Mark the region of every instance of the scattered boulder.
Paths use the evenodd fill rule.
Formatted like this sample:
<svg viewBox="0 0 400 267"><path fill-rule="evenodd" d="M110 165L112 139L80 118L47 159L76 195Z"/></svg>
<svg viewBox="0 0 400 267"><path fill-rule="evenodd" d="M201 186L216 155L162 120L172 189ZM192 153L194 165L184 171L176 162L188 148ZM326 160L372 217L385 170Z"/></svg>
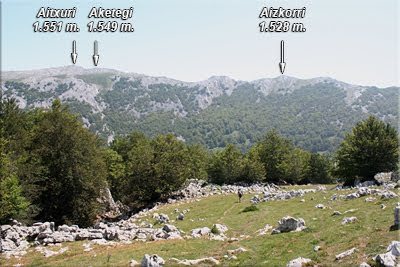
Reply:
<svg viewBox="0 0 400 267"><path fill-rule="evenodd" d="M139 266L139 262L137 262L137 261L132 259L130 262L130 267L132 267Z"/></svg>
<svg viewBox="0 0 400 267"><path fill-rule="evenodd" d="M389 253L390 253L394 256L400 256L400 241L392 241L387 248L386 252Z"/></svg>
<svg viewBox="0 0 400 267"><path fill-rule="evenodd" d="M315 207L316 208L323 209L327 208L322 204L317 204Z"/></svg>
<svg viewBox="0 0 400 267"><path fill-rule="evenodd" d="M381 199L390 199L397 198L398 196L398 195L391 191L384 191L381 196Z"/></svg>
<svg viewBox="0 0 400 267"><path fill-rule="evenodd" d="M395 256L389 253L386 253L382 254L378 254L375 258L375 262L379 265L377 266L394 267L396 266L396 261Z"/></svg>
<svg viewBox="0 0 400 267"><path fill-rule="evenodd" d="M311 261L311 259L299 257L300 258L297 258L289 262L286 266L287 267L302 267L304 263L305 264L310 263Z"/></svg>
<svg viewBox="0 0 400 267"><path fill-rule="evenodd" d="M250 201L253 205L257 205L260 201L259 195L254 195L250 200Z"/></svg>
<svg viewBox="0 0 400 267"><path fill-rule="evenodd" d="M93 248L92 248L90 243L85 243L81 245L84 247L84 251L87 252L89 252L93 250Z"/></svg>
<svg viewBox="0 0 400 267"><path fill-rule="evenodd" d="M207 227L204 227L200 228L196 228L191 230L191 235L196 238L199 237L208 235L211 231L211 229Z"/></svg>
<svg viewBox="0 0 400 267"><path fill-rule="evenodd" d="M370 181L365 181L359 184L360 187L366 187L375 186L376 184L376 182L372 180L368 180Z"/></svg>
<svg viewBox="0 0 400 267"><path fill-rule="evenodd" d="M358 189L357 194L361 197L366 196L371 194L371 190L369 188L365 187L362 187Z"/></svg>
<svg viewBox="0 0 400 267"><path fill-rule="evenodd" d="M320 250L320 246L319 245L315 245L317 246L314 246L314 251L316 252Z"/></svg>
<svg viewBox="0 0 400 267"><path fill-rule="evenodd" d="M349 223L353 223L353 222L357 221L357 218L353 216L351 217L346 217L342 220L341 224L344 225Z"/></svg>
<svg viewBox="0 0 400 267"><path fill-rule="evenodd" d="M339 211L334 211L332 215L335 216L341 215L343 214Z"/></svg>
<svg viewBox="0 0 400 267"><path fill-rule="evenodd" d="M365 200L365 202L371 202L376 201L376 198L374 197L367 197Z"/></svg>
<svg viewBox="0 0 400 267"><path fill-rule="evenodd" d="M197 259L193 260L189 260L185 259L186 260L180 260L175 258L171 258L170 261L172 261L180 265L188 265L186 266L194 265L198 265L204 263L210 263L214 265L219 265L220 262L214 258L212 257L208 257L206 258Z"/></svg>
<svg viewBox="0 0 400 267"><path fill-rule="evenodd" d="M371 267L368 263L364 262L363 262L358 266L361 267Z"/></svg>
<svg viewBox="0 0 400 267"><path fill-rule="evenodd" d="M355 248L353 248L336 255L335 259L336 257L336 260L340 260L351 255L358 250Z"/></svg>
<svg viewBox="0 0 400 267"><path fill-rule="evenodd" d="M347 214L345 213L352 213L358 210L356 209L349 209L351 210L347 210L343 213Z"/></svg>
<svg viewBox="0 0 400 267"><path fill-rule="evenodd" d="M248 250L242 247L241 247L233 250L228 250L227 253L228 255L232 255L240 253L245 252Z"/></svg>
<svg viewBox="0 0 400 267"><path fill-rule="evenodd" d="M382 173L377 173L374 177L374 178L378 183L382 184L390 182L392 179L392 177L393 173L391 172L380 172Z"/></svg>
<svg viewBox="0 0 400 267"><path fill-rule="evenodd" d="M46 257L49 257L61 254L66 252L67 250L68 252L68 247L62 248L57 251L51 250L49 250L43 247L39 246L40 247L36 247L35 250L41 253Z"/></svg>
<svg viewBox="0 0 400 267"><path fill-rule="evenodd" d="M169 224L165 224L162 229L166 232L168 233L173 232L174 232L178 231L177 227L173 225Z"/></svg>
<svg viewBox="0 0 400 267"><path fill-rule="evenodd" d="M359 198L360 196L357 192L353 192L355 193L348 194L346 197L347 200L351 200Z"/></svg>
<svg viewBox="0 0 400 267"><path fill-rule="evenodd" d="M179 213L177 217L176 216L176 220L180 220L183 221L184 219L184 214L183 213Z"/></svg>
<svg viewBox="0 0 400 267"><path fill-rule="evenodd" d="M396 257L400 256L400 241L392 241L389 245L386 250L386 253L378 254L374 259L378 266L392 267L397 266L396 263Z"/></svg>
<svg viewBox="0 0 400 267"><path fill-rule="evenodd" d="M155 254L153 255L145 254L141 262L141 267L160 267L164 265L165 263L164 259L159 256Z"/></svg>
<svg viewBox="0 0 400 267"><path fill-rule="evenodd" d="M259 236L267 234L268 231L273 228L271 225L267 224L265 227L256 231L257 235Z"/></svg>
<svg viewBox="0 0 400 267"><path fill-rule="evenodd" d="M297 219L289 216L283 218L278 222L279 224L279 226L273 230L271 234L275 234L288 232L295 231L301 231L305 229L305 223L304 219L300 218Z"/></svg>
<svg viewBox="0 0 400 267"><path fill-rule="evenodd" d="M169 215L163 214L159 214L158 218L156 218L159 223L162 224L166 224L170 222L170 220L168 216Z"/></svg>

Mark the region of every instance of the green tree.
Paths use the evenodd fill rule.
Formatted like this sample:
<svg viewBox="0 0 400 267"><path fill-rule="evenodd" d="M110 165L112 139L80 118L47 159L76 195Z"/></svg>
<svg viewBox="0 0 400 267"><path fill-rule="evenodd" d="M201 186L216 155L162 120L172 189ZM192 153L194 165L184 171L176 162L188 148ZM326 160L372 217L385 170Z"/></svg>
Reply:
<svg viewBox="0 0 400 267"><path fill-rule="evenodd" d="M32 165L35 171L31 174L37 178L32 180L40 190L35 201L40 210L37 219L52 221L58 223L74 223L84 226L90 225L96 217L99 207L97 200L101 190L106 184L106 168L99 142L96 136L84 128L80 120L58 101L54 101L51 109L38 115L37 122L33 131L33 135L28 163ZM32 177L24 177L29 181Z"/></svg>
<svg viewBox="0 0 400 267"><path fill-rule="evenodd" d="M13 168L4 148L6 144L6 141L0 137L0 223L7 223L9 219L19 219L19 216L26 212L29 205L29 202L23 197L22 192L18 179L13 170Z"/></svg>
<svg viewBox="0 0 400 267"><path fill-rule="evenodd" d="M187 147L190 159L190 166L188 179L199 179L206 180L208 179L208 175L207 170L209 160L209 156L206 150L200 145L192 145Z"/></svg>
<svg viewBox="0 0 400 267"><path fill-rule="evenodd" d="M153 167L155 180L157 184L152 195L152 201L167 195L173 191L177 190L184 184L186 180L192 173L190 169L192 163L188 149L184 143L171 134L160 135L152 141L152 145L154 153Z"/></svg>
<svg viewBox="0 0 400 267"><path fill-rule="evenodd" d="M292 147L289 141L279 136L277 132L273 130L267 133L265 137L259 143L260 155L260 159L264 166L266 173L266 182L278 182L285 179L285 171L281 166L284 161L288 156L292 149Z"/></svg>
<svg viewBox="0 0 400 267"><path fill-rule="evenodd" d="M221 184L231 184L240 181L242 177L243 160L243 156L237 148L233 144L228 144L223 151L218 151L212 156L209 172L210 181L214 183Z"/></svg>
<svg viewBox="0 0 400 267"><path fill-rule="evenodd" d="M146 138L142 133L134 132L126 137L117 139L113 142L112 147L122 157L124 166L125 174L121 182L120 187L115 188L111 191L113 195L117 196L117 199L132 208L142 205L148 202L151 198L153 187L158 185L154 178L152 165L154 157L153 149L150 140Z"/></svg>
<svg viewBox="0 0 400 267"><path fill-rule="evenodd" d="M356 124L351 133L347 134L338 151L336 157L337 165L335 171L336 176L344 180L345 184L352 185L355 179L360 179L361 181L372 180L375 174L382 172L395 171L397 168L397 164L399 156L399 143L398 134L395 128L388 124L372 116Z"/></svg>
<svg viewBox="0 0 400 267"><path fill-rule="evenodd" d="M305 173L310 156L310 153L301 149L296 148L287 153L283 161L278 165L278 169L282 171L283 179L287 182L297 184L301 182L305 175Z"/></svg>
<svg viewBox="0 0 400 267"><path fill-rule="evenodd" d="M330 166L330 161L328 157L323 155L320 155L316 153L312 153L310 157L309 158L302 182L301 183L325 184L333 182L332 181L329 171L331 167Z"/></svg>
<svg viewBox="0 0 400 267"><path fill-rule="evenodd" d="M120 191L120 200L125 204L132 208L136 208L164 197L181 187L188 177L196 177L201 174L202 163L194 157L190 158L193 151L171 134L158 136L154 140L150 140L140 133L134 132L127 137L118 139L112 144L112 148L122 157L125 167L125 174L122 180ZM196 155L201 152L197 151Z"/></svg>
<svg viewBox="0 0 400 267"><path fill-rule="evenodd" d="M242 176L241 180L244 182L250 183L259 182L265 179L266 172L263 164L260 159L259 146L255 145L248 151L245 158L243 163Z"/></svg>
<svg viewBox="0 0 400 267"><path fill-rule="evenodd" d="M121 155L120 155L115 151L111 149L106 149L104 152L104 156L107 168L107 181L111 192L114 199L121 200L123 192L124 184L125 166Z"/></svg>

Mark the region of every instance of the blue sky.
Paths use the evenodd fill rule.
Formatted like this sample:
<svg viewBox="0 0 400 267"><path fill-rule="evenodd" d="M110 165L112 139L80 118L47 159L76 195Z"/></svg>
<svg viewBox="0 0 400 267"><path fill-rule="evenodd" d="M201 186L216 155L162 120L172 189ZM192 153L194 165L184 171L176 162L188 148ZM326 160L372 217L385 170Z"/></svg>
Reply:
<svg viewBox="0 0 400 267"><path fill-rule="evenodd" d="M399 85L400 28L399 24L400 8L397 0L307 0L288 1L226 0L144 0L139 1L117 0L100 1L48 0L2 0L2 25L2 70L23 70L71 65L70 53L72 40L77 40L78 58L77 66L93 67L91 58L94 40L98 40L100 56L99 67L109 68L158 76L165 76L187 81L196 81L206 79L213 75L226 75L235 79L248 80L279 76L279 48L280 40L286 40L286 75L304 78L327 76L355 84L385 86ZM294 8L308 7L306 17L303 21L307 29L306 33L279 33L263 34L258 32L259 14L263 6ZM135 8L133 21L135 28L135 33L90 33L86 32L87 16L92 6L101 6L105 8ZM33 33L32 25L37 12L41 6L60 8L78 7L77 17L74 21L78 22L81 29L80 33Z"/></svg>

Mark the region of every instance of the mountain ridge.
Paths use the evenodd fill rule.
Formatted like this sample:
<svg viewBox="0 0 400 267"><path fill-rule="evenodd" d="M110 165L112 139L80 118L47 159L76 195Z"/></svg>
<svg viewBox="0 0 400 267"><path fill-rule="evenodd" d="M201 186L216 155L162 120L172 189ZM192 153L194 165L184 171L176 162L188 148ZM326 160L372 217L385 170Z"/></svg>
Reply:
<svg viewBox="0 0 400 267"><path fill-rule="evenodd" d="M206 80L195 82L187 82L165 77L156 77L135 73L128 73L111 69L87 69L77 66L68 66L37 70L2 72L1 88L5 96L16 98L21 108L49 107L54 99L58 98L69 105L73 111L80 114L85 125L94 132L111 141L116 135L125 134L135 130L141 131L152 137L160 133L172 132L191 143L199 143L211 148L223 147L227 143L238 144L244 151L259 139L265 131L275 128L294 142L298 146L319 152L332 151L337 148L345 133L349 131L354 123L372 114L394 125L398 117L398 87L379 88L372 86L362 86L345 83L329 77L322 77L303 79L282 75L274 78L264 78L251 81L236 80L226 76L212 76ZM310 144L307 139L313 140Z"/></svg>

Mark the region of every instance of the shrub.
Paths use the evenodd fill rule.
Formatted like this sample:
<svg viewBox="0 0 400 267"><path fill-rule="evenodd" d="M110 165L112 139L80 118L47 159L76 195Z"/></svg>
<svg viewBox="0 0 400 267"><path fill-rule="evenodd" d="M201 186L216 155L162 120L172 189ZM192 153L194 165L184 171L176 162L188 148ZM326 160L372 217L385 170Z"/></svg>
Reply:
<svg viewBox="0 0 400 267"><path fill-rule="evenodd" d="M249 206L248 206L244 208L242 212L249 212L258 211L259 209L257 206L253 205Z"/></svg>
<svg viewBox="0 0 400 267"><path fill-rule="evenodd" d="M220 232L216 226L217 225L214 225L211 230L211 234L212 233L216 235L219 235L220 233Z"/></svg>

